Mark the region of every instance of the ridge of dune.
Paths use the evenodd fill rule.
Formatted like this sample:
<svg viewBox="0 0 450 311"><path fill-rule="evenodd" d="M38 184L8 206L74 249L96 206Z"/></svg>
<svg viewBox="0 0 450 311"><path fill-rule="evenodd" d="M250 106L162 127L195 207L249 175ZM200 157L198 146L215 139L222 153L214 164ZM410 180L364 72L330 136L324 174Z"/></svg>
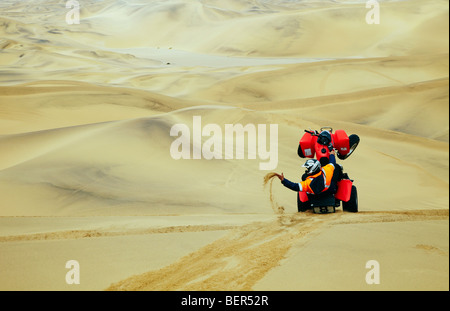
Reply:
<svg viewBox="0 0 450 311"><path fill-rule="evenodd" d="M260 111L283 111L290 110L292 115L318 122L321 118L327 122L346 122L348 126L352 127L349 123L369 126L374 129L398 132L445 142L449 140L449 132L447 118L449 108L447 103L448 89L448 78L432 80L404 85L383 87L360 91L339 94L289 100L280 100L275 103L269 102L246 103L241 106ZM364 109L359 108L364 105ZM408 109L403 108L408 105Z"/></svg>
<svg viewBox="0 0 450 311"><path fill-rule="evenodd" d="M148 117L43 131L35 133L4 136L1 141L12 151L2 154L4 168L0 173L0 182L4 198L9 204L3 207L2 215L22 213L26 215L49 215L54 212L63 215L78 215L103 214L121 215L127 211L136 214L154 214L164 210L168 213L188 212L195 213L208 210L237 212L244 206L246 212L263 212L270 207L265 196L261 194L261 185L255 182L264 171L257 170L257 161L246 159L200 161L190 160L175 160L170 157L169 149L174 138L169 136L171 126L176 123L192 124L192 117L200 114L204 123L226 124L261 122L268 117L265 113L235 108L199 106ZM395 167L403 173L394 178L406 184L403 190L384 197L383 201L387 202L408 192L408 188L419 178L428 183L428 194L439 193L448 186L445 171L435 169L444 166L448 156L446 144L432 143L427 155L414 154L414 150L424 147L428 143L425 139L407 140L404 136L390 141L377 135L371 137L365 136L367 147L360 147L359 157L343 165L352 175L356 173L363 182L377 171L376 167L363 169L368 157L372 158L371 162L382 162L385 170ZM297 170L298 161L290 157L292 147L283 143L279 147L280 161L286 174ZM412 202L426 202L427 192L421 192L407 197L398 208L406 208ZM302 123L279 126L280 135L297 132ZM382 190L382 185L370 185L378 190L362 191L361 200L369 200ZM292 199L290 195L277 188L281 206L288 204ZM27 210L27 200L32 198L35 206L42 206L42 210ZM426 203L441 206L446 203L439 196ZM443 159L425 165L421 164L427 156ZM390 149L402 140L403 151L395 153ZM269 122L284 123L285 118L272 115ZM159 171L161 167L165 167L163 180L150 172ZM184 197L187 193L198 193L201 200L194 198L188 200ZM196 184L189 183L194 171L199 180ZM168 197L174 188L179 189L177 197ZM24 191L31 193L28 197L15 196ZM45 204L51 197L57 198L52 205ZM185 209L186 204L196 204L197 208ZM232 198L225 194L233 190L235 194ZM298 142L295 136L291 141L294 146ZM248 201L254 202L253 206L245 206ZM185 175L178 175L179 170L186 171ZM247 171L244 175L238 174L240 170ZM246 191L239 190L246 184ZM150 193L144 189L154 189Z"/></svg>
<svg viewBox="0 0 450 311"><path fill-rule="evenodd" d="M438 54L430 56L414 56L383 58L346 59L317 62L303 64L285 65L284 68L268 72L261 72L251 73L220 82L207 88L203 93L199 92L196 96L200 98L214 98L229 103L228 97L241 102L255 101L259 102L285 100L291 98L301 98L317 96L324 96L360 90L377 88L385 86L398 86L436 79L448 78L448 54ZM404 75L406 67L416 67L418 71L410 75ZM336 81L341 81L339 89L333 90L331 85L337 85ZM266 86L269 82L275 88L269 90ZM346 77L345 83L341 80Z"/></svg>
<svg viewBox="0 0 450 311"><path fill-rule="evenodd" d="M96 214L99 207L108 213L114 214L134 208L137 214L154 214L171 205L179 207L166 213L172 213L186 205L185 193L195 191L202 194L204 189L209 189L202 200L195 204L203 210L213 204L217 210L238 209L244 201L237 206L233 206L240 198L248 196L253 199L258 195L256 188L248 193L243 192L234 198L230 198L226 208L213 198L224 198L220 185L226 185L230 169L234 164L227 160L202 162L194 161L175 161L169 155L170 145L175 139L169 136L170 126L178 122L192 123L192 115L201 111L210 111L210 119L205 117L205 125L208 120L229 120L242 119L241 109L228 109L228 117L224 119L223 108L200 107L183 109L178 112L150 117L57 129L25 134L3 136L2 141L9 151L1 155L4 166L0 174L2 181L2 192L12 188L17 190L7 195L9 204L1 207L6 214L25 212L28 198L15 196L22 191L31 191L37 195L34 205L37 206L49 199L48 195L59 197L52 205L45 206L42 214L36 210L30 211L32 215L49 215L50 211L66 214ZM174 187L181 189L183 184L188 184L192 174L178 175L178 171L185 168L192 172L198 167L211 169L201 170L196 174L202 178L203 182L191 185L189 190L178 190L179 196L171 198L166 197ZM162 167L167 167L164 173L166 178L162 180L152 173ZM234 162L240 166L252 162L257 166L257 162L247 160ZM216 175L212 181L209 171L215 167ZM109 208L113 206L124 206L121 208ZM156 190L149 193L146 189ZM93 204L96 208L88 207ZM114 188L114 193L109 192Z"/></svg>
<svg viewBox="0 0 450 311"><path fill-rule="evenodd" d="M195 103L143 90L119 87L113 88L103 85L65 80L47 80L11 86L0 86L0 119L4 120L3 126L0 124L0 135L37 131L55 128L102 122L132 118L143 117L163 112L167 112L189 106Z"/></svg>

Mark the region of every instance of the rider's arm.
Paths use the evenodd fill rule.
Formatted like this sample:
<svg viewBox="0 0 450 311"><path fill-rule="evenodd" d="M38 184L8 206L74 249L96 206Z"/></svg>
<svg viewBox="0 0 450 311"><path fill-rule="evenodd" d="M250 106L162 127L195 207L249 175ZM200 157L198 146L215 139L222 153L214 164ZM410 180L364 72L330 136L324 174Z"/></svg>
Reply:
<svg viewBox="0 0 450 311"><path fill-rule="evenodd" d="M297 191L302 191L301 188L301 184L292 182L284 178L281 182L284 186L294 191L299 192Z"/></svg>
<svg viewBox="0 0 450 311"><path fill-rule="evenodd" d="M329 163L333 164L335 167L336 163L336 162L334 150L333 151L330 155L329 158Z"/></svg>
<svg viewBox="0 0 450 311"><path fill-rule="evenodd" d="M335 150L333 149L331 149L328 159L327 157L322 157L319 159L322 167L327 166L325 165L332 164L334 166L336 165Z"/></svg>

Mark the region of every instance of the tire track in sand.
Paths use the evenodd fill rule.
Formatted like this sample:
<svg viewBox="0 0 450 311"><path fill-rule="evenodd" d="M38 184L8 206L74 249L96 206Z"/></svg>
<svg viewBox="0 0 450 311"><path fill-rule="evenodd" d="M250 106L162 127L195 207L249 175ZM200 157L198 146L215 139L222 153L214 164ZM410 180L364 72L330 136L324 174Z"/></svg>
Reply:
<svg viewBox="0 0 450 311"><path fill-rule="evenodd" d="M0 242L32 241L37 240L51 240L72 239L93 238L108 237L132 235L158 234L165 233L194 232L229 230L235 228L235 225L187 225L185 226L175 226L137 229L126 229L110 231L106 230L91 229L89 230L74 230L60 231L26 234L20 235L0 236Z"/></svg>
<svg viewBox="0 0 450 311"><path fill-rule="evenodd" d="M277 216L273 221L252 223L232 230L224 237L196 251L161 269L134 276L111 285L107 290L156 290L160 291L171 290L251 290L254 284L259 280L271 269L278 265L291 247L294 242L298 243L300 239L306 242L309 235L313 232L341 216L339 213L332 215L315 215L308 213L303 214L283 215Z"/></svg>
<svg viewBox="0 0 450 311"><path fill-rule="evenodd" d="M336 225L378 222L391 222L437 220L448 220L449 210L412 210L410 211L390 211L351 213L346 213L339 211L334 214L319 215L310 212L302 213L277 215L273 221L263 222L257 222L234 228L227 235L163 268L127 278L112 285L105 290L129 290L136 291L140 290L151 291L181 290L194 291L208 290L217 291L242 291L249 290L274 267L278 266L294 243L298 245L305 244L312 238L328 227Z"/></svg>

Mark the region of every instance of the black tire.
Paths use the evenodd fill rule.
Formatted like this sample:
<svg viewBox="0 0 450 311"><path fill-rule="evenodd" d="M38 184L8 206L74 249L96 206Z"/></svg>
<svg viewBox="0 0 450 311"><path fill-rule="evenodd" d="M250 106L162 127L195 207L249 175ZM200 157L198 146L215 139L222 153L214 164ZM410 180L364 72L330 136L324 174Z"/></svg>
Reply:
<svg viewBox="0 0 450 311"><path fill-rule="evenodd" d="M352 212L354 213L358 212L358 200L357 189L353 184L351 191L351 196L349 201L347 202L342 202L343 204L343 210L348 212Z"/></svg>
<svg viewBox="0 0 450 311"><path fill-rule="evenodd" d="M347 157L351 155L358 145L360 141L360 140L359 136L355 134L351 134L349 137L349 139L350 151Z"/></svg>
<svg viewBox="0 0 450 311"><path fill-rule="evenodd" d="M300 158L304 158L307 157L303 154L301 146L299 144L298 148L297 153Z"/></svg>
<svg viewBox="0 0 450 311"><path fill-rule="evenodd" d="M354 151L358 145L360 141L360 140L359 136L355 134L351 134L349 137L349 144L350 148L349 152L345 155L340 155L338 151L337 154L337 155L340 160L344 160L348 158Z"/></svg>
<svg viewBox="0 0 450 311"><path fill-rule="evenodd" d="M300 193L296 192L297 202L298 212L303 212L307 211L310 206L309 207L309 202L304 202L300 201L299 194Z"/></svg>

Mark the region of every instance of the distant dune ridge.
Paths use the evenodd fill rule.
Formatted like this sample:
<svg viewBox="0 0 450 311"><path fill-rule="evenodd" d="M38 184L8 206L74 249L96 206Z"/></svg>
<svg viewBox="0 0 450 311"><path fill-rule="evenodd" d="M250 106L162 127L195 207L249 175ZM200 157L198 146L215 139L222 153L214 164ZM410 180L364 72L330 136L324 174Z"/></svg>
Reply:
<svg viewBox="0 0 450 311"><path fill-rule="evenodd" d="M160 227L173 227L174 218L188 227L193 214L204 220L198 230L184 229L177 235L180 243L195 234L198 244L174 245L179 251L154 263L128 268L129 259L118 260L117 274L105 275L82 288L104 289L115 283L110 289L230 289L278 289L292 258L301 257L304 250L312 255L327 243L319 238L346 227L359 246L358 234L370 240L370 233L397 221L402 224L392 228L404 243L405 253L424 260L436 260L435 271L423 276L421 289L448 289L448 278L435 277L448 270L448 234L438 242L438 235L448 227L449 174L448 1L436 0L380 1L381 19L379 26L366 24L366 1L201 0L120 0L80 0L80 24L67 25L65 1L48 0L24 1L4 0L0 4L0 218L6 224L0 242L1 266L20 261L13 247L18 240L8 236L49 233L59 238L70 240L79 234L66 234L68 228L52 229L43 226L33 231L13 218L35 216L64 218L117 216L107 226L123 233L130 229L119 222L120 217L140 216L148 220L148 226L137 234L144 239L160 235L168 239L175 230L161 231ZM259 159L175 160L170 156L170 128L178 122L191 126L194 116L202 116L202 124L278 124L278 166L275 170L291 180L299 179L303 171L296 150L304 129L328 126L360 135L361 143L353 156L341 163L358 186L361 213L357 215L337 214L328 220L305 214L291 215L297 211L295 194L279 184L277 179L270 180L270 189L262 184L268 171L259 170ZM205 283L184 279L181 285L170 279L163 285L150 278L165 276L180 277L179 268L193 263L204 254L220 247L224 241L227 256L212 254L209 258L214 264L197 276ZM281 256L270 256L271 263L251 274L250 280L227 280L221 288L216 269L231 269L236 276L251 266L239 264L252 259L244 248L255 247L255 265L264 265L262 246L280 250ZM8 280L1 289L39 289L39 271L30 269L30 283L22 283L14 275L19 265L0 278ZM235 215L262 217L261 223L254 222L213 224L205 217ZM405 213L423 211L426 216L390 217L378 222L369 214L388 212ZM393 285L385 285L387 289L415 288L410 281L393 281L402 273L391 271ZM98 234L95 243L114 243L116 234ZM106 229L94 221L89 226L72 230L88 230L89 234ZM354 284L348 278L343 287L350 289L365 289L366 284ZM268 230L255 235L253 247L249 233L266 225ZM291 290L304 289L296 280L285 286ZM48 281L43 288L71 288ZM424 228L423 237L417 237L413 222ZM153 270L140 277L119 283L123 278ZM382 259L399 262L402 256L387 256ZM351 269L351 259L343 268L342 277ZM132 240L132 234L120 233L121 238ZM341 224L347 216L360 218ZM148 216L172 219L158 222ZM231 257L235 248L243 251L236 257ZM361 260L373 253L361 251ZM419 259L410 269L420 269ZM241 245L237 236L246 235ZM88 255L80 250L79 257Z"/></svg>

